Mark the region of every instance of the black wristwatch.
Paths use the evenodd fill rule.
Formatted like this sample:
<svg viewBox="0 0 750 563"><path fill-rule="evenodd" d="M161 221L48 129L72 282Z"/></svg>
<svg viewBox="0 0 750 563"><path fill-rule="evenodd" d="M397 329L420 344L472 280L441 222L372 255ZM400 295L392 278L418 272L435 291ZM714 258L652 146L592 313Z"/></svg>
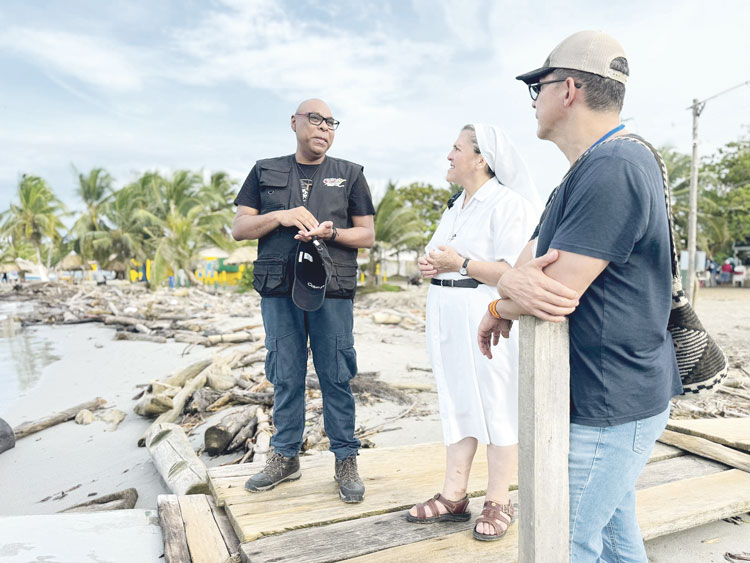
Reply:
<svg viewBox="0 0 750 563"><path fill-rule="evenodd" d="M336 239L337 235L337 230L335 226L333 226L332 229L333 231L329 241L333 241Z"/></svg>
<svg viewBox="0 0 750 563"><path fill-rule="evenodd" d="M459 268L458 273L463 276L468 276L467 267L470 260L469 258L466 258L461 267Z"/></svg>

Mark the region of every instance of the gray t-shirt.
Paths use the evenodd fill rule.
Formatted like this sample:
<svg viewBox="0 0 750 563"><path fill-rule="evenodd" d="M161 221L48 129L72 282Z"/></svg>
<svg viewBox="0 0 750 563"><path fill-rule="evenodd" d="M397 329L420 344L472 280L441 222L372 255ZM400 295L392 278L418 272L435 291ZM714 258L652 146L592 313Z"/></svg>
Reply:
<svg viewBox="0 0 750 563"><path fill-rule="evenodd" d="M571 422L591 426L612 426L656 415L666 409L671 398L682 391L672 340L667 328L671 305L671 258L669 232L661 172L652 153L646 148L631 141L620 139L600 145L576 167L560 187L539 229L537 257L553 248L606 260L610 263L584 293L575 312L570 317Z"/></svg>

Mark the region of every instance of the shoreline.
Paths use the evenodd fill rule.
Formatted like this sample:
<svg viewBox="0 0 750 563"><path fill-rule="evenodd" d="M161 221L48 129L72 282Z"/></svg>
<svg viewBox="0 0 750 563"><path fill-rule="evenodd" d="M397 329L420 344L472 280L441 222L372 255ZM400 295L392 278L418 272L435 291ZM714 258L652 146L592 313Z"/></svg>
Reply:
<svg viewBox="0 0 750 563"><path fill-rule="evenodd" d="M85 427L70 421L18 440L15 448L0 454L0 471L6 485L0 489L0 517L50 514L92 498L133 487L140 493L135 509L155 510L157 495L169 492L156 470L146 449L135 444L152 421L132 413L138 386L166 376L198 360L219 353L228 354L232 347L204 347L172 342L158 343L115 340L113 327L96 324L27 326L52 341L61 358L42 368L38 382L1 415L13 426L51 414L101 395L108 403L107 407L121 409L127 416L115 431L107 432L107 424L98 420ZM367 439L376 447L381 447L442 441L442 432L424 332L418 328L375 323L373 311L390 310L418 318L425 288L414 288L400 293L364 295L356 299L354 333L360 371L379 371L380 379L393 385L416 387L408 393L416 404L409 415L394 421ZM647 551L651 562L666 563L678 560L685 563L724 562L723 553L749 551L747 523L717 522L647 542ZM730 357L733 374L750 369L750 350L746 349L750 327L750 290L700 291L697 310L702 322ZM364 396L357 399L357 425L370 428L401 413L409 406ZM212 419L205 420L189 437L196 451L203 443L203 431ZM212 458L200 456L207 466L215 466L238 458L234 454ZM258 315L254 310L242 311L248 316L226 319L237 327ZM442 476L436 476L435 489L440 490ZM221 313L217 311L217 324L223 323Z"/></svg>

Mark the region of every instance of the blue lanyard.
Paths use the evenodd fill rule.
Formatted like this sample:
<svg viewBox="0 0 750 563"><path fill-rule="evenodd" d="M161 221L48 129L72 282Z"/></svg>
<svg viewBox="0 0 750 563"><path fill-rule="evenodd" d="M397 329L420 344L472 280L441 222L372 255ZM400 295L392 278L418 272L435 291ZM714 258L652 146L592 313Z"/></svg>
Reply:
<svg viewBox="0 0 750 563"><path fill-rule="evenodd" d="M620 124L608 132L592 145L586 152L590 151L598 145L603 142L610 137L624 128L624 124Z"/></svg>

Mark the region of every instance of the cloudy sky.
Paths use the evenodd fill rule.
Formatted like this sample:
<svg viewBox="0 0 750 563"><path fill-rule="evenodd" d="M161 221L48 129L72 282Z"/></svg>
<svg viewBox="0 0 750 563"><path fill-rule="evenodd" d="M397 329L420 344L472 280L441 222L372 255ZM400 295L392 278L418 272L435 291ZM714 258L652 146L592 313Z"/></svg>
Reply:
<svg viewBox="0 0 750 563"><path fill-rule="evenodd" d="M446 155L463 123L486 122L503 126L525 157L541 190L548 193L568 167L555 146L535 139L536 124L527 89L513 76L539 66L559 40L580 29L601 29L619 38L629 56L631 72L623 115L629 127L659 145L668 143L687 153L691 146L691 104L750 79L750 4L747 0L581 1L384 0L374 1L317 0L131 0L112 2L70 0L17 2L2 0L0 12L0 211L14 198L21 173L42 175L71 209L81 207L75 196L73 167L85 171L97 166L108 169L120 187L145 170L226 170L241 182L256 159L294 152L295 145L288 118L300 100L311 96L326 98L341 124L330 154L362 163L376 197L389 179L402 183L420 180L445 185ZM705 154L747 132L750 121L750 86L746 86L708 102L700 121L701 151Z"/></svg>

